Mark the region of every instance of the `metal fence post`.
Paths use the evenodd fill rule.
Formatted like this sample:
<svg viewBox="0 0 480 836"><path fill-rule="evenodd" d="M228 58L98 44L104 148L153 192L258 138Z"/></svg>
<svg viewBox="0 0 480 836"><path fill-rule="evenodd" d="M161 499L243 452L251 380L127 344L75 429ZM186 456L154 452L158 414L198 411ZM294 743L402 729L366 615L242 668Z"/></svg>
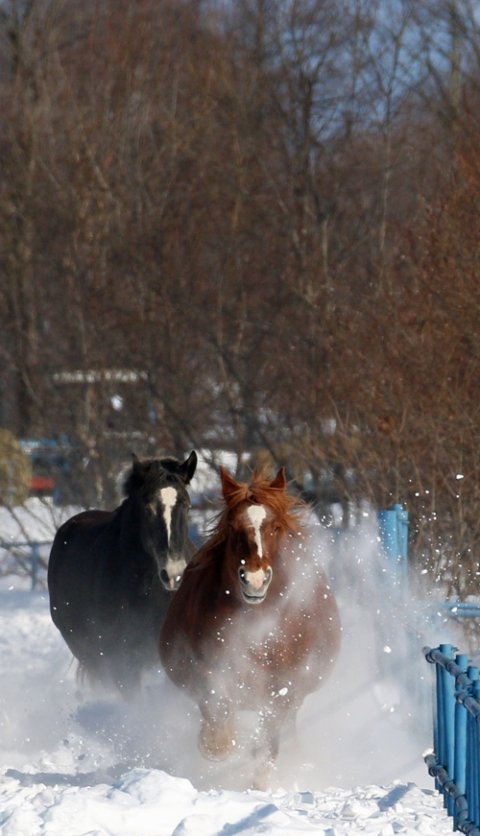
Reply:
<svg viewBox="0 0 480 836"><path fill-rule="evenodd" d="M437 665L439 676L439 686L441 710L439 714L438 723L440 733L439 748L439 755L440 761L446 768L449 776L453 776L454 763L455 719L455 685L454 680L447 670L442 666ZM441 644L439 649L448 659L453 661L455 648L448 644ZM448 795L443 795L449 815L453 815L454 811L453 799Z"/></svg>
<svg viewBox="0 0 480 836"><path fill-rule="evenodd" d="M480 731L479 727L480 721L480 714L474 717L472 715L472 735L471 744L473 753L471 774L472 796L472 808L474 824L480 828ZM473 697L480 703L480 673L477 668L473 688Z"/></svg>
<svg viewBox="0 0 480 836"><path fill-rule="evenodd" d="M465 792L469 802L470 818L476 826L480 825L479 797L479 760L480 756L479 749L478 720L469 712L467 712L467 734L466 757L466 785ZM480 684L479 677L480 673L477 667L469 667L467 672L472 682L472 697L477 700L480 696Z"/></svg>
<svg viewBox="0 0 480 836"><path fill-rule="evenodd" d="M454 728L454 752L453 779L461 796L465 796L466 790L466 767L467 745L467 712L465 707L462 702L457 699L455 703ZM467 673L468 663L468 656L464 654L457 654L455 660L460 672ZM461 693L461 684L457 675L456 679L457 693ZM454 820L457 821L460 810L454 809Z"/></svg>
<svg viewBox="0 0 480 836"><path fill-rule="evenodd" d="M396 586L401 585L406 590L406 586L408 573L408 535L409 517L408 512L403 509L401 505L397 504L390 510L382 511L377 513L380 535L386 556L392 565Z"/></svg>

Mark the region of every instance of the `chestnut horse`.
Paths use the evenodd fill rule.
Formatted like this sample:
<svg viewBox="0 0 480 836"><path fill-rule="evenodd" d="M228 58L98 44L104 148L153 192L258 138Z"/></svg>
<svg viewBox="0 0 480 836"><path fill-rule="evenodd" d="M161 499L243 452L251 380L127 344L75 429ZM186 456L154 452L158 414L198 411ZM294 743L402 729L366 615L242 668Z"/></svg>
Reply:
<svg viewBox="0 0 480 836"><path fill-rule="evenodd" d="M259 789L266 786L278 753L280 732L285 723L294 719L305 697L323 684L338 654L341 628L336 602L325 578L308 549L308 538L302 526L302 513L307 507L286 491L285 469L281 468L272 482L256 473L250 485L239 483L221 468L221 480L225 506L214 532L193 558L169 607L160 635L160 655L168 676L179 687L186 690L198 703L202 718L199 740L200 751L206 758L221 759L230 754L236 745L235 713L240 710L252 710L257 713L258 721L252 753L255 764L253 785Z"/></svg>

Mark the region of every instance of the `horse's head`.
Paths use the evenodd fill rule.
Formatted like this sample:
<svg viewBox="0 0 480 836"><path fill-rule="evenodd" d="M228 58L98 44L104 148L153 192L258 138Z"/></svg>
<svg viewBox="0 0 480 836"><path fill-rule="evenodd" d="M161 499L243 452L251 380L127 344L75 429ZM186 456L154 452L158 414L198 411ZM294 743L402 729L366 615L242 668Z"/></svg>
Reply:
<svg viewBox="0 0 480 836"><path fill-rule="evenodd" d="M237 483L225 470L221 469L222 490L226 505L224 516L224 526L229 546L226 558L228 562L227 570L229 583L238 590L239 596L242 601L249 604L260 604L265 599L275 571L282 540L295 526L295 518L290 512L297 501L286 493L285 469L281 468L272 481L255 477L250 485Z"/></svg>
<svg viewBox="0 0 480 836"><path fill-rule="evenodd" d="M193 450L189 457L182 463L173 458L140 461L135 455L132 469L125 483L125 493L134 500L141 522L141 539L144 550L155 559L160 580L165 590L172 591L177 589L186 566L190 551L188 537L188 513L190 506L190 499L186 488L194 474L197 463L197 455Z"/></svg>

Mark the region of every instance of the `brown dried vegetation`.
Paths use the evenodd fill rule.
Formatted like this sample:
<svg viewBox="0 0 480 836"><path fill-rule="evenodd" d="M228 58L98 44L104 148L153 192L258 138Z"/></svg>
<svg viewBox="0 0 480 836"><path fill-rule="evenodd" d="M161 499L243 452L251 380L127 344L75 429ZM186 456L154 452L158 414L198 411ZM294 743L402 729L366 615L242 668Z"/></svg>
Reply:
<svg viewBox="0 0 480 836"><path fill-rule="evenodd" d="M381 1L335 3L244 0L234 4L193 0L16 1L10 0L0 10L0 353L2 368L0 423L19 437L67 435L78 451L78 463L70 480L74 499L107 502L118 465L133 447L145 455L159 448L176 453L195 447L225 446L288 466L290 475L309 485L319 499L368 500L381 508L399 500L413 513L414 553L465 595L477 590L479 533L479 289L480 175L479 136L480 38L468 0L457 0L455 19L449 2L417 4L397 3L387 22Z"/></svg>

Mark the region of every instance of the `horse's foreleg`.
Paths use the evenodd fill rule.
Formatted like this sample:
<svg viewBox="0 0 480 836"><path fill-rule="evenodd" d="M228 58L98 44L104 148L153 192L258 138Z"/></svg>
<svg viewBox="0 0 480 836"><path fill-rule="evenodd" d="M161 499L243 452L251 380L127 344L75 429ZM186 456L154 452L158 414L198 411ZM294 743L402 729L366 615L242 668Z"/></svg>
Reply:
<svg viewBox="0 0 480 836"><path fill-rule="evenodd" d="M255 789L265 790L270 787L275 770L279 751L280 735L285 723L291 721L294 716L289 706L280 707L273 706L260 712L256 732L253 754L255 761L255 768L253 785Z"/></svg>
<svg viewBox="0 0 480 836"><path fill-rule="evenodd" d="M199 705L202 716L202 723L199 738L199 748L204 757L215 760L225 759L232 751L236 744L234 721L231 704L227 699L210 697L201 701Z"/></svg>

